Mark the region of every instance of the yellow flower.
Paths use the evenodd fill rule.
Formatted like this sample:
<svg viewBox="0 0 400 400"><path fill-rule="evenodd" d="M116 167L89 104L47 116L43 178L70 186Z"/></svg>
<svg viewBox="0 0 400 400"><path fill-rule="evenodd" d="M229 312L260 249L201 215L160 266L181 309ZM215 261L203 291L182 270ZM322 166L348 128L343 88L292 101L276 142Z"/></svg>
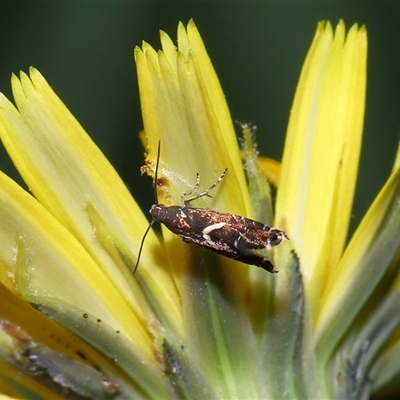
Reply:
<svg viewBox="0 0 400 400"><path fill-rule="evenodd" d="M17 398L132 398L247 399L362 398L398 387L391 385L399 374L399 255L400 241L399 162L349 242L347 237L360 152L366 88L366 29L353 26L347 34L341 21L334 32L329 23L320 23L303 67L290 117L282 165L257 158L253 127L242 123L244 140L239 150L228 106L195 24L191 20L186 29L181 23L178 28L178 49L165 33L161 33L162 51L157 52L146 43L135 50L147 153L145 171L154 177L158 143L162 143L157 183L158 203L181 206L181 195L193 187L200 172L200 190L210 187L227 167L227 175L211 193L193 202L193 207L208 208L252 218L285 231L291 239L269 253L279 273L275 274L210 253L198 246L189 245L163 227L162 238L150 230L144 245L138 269L133 276L143 234L149 223L114 170L36 69L11 79L16 106L0 96L0 134L3 143L33 196L6 176L0 173L0 298L0 393ZM270 190L264 171L279 184L273 220Z"/></svg>

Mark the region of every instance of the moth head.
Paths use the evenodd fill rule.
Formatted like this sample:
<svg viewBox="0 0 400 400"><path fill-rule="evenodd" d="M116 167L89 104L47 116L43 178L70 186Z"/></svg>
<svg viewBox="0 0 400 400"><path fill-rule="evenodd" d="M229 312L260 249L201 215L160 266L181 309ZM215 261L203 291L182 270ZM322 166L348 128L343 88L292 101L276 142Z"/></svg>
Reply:
<svg viewBox="0 0 400 400"><path fill-rule="evenodd" d="M280 244L283 241L288 239L288 238L285 232L282 231L274 228L271 228L270 232L269 230L269 236L268 240L267 247L271 248L276 246Z"/></svg>

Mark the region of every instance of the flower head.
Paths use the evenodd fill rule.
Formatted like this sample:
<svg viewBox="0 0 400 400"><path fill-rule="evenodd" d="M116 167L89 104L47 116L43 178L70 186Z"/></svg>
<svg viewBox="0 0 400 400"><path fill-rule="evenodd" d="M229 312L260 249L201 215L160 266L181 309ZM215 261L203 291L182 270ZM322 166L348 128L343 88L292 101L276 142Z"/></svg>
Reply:
<svg viewBox="0 0 400 400"><path fill-rule="evenodd" d="M178 49L165 33L161 33L162 51L157 52L147 43L135 49L147 155L144 171L155 177L158 143L162 143L155 185L159 204L181 206L182 193L201 191L211 186L226 167L228 172L210 194L193 199L195 209L209 209L253 219L285 231L291 239L268 254L280 273L272 274L183 242L181 238L163 227L162 238L150 230L143 247L137 272L133 274L148 221L114 170L36 69L11 79L16 106L0 96L0 134L3 143L33 196L6 176L0 173L0 261L0 293L3 305L0 309L0 391L11 396L77 396L95 398L360 398L385 387L400 373L398 358L399 296L398 254L400 245L399 174L398 163L351 239L347 238L361 145L366 85L366 29L353 26L347 34L341 21L334 32L329 23L320 23L302 70L291 113L282 165L258 158L252 125L242 124L243 140L240 150L224 95L195 24L191 20L186 29L181 23L178 28ZM266 173L278 185L275 218ZM202 180L194 190L198 172Z"/></svg>

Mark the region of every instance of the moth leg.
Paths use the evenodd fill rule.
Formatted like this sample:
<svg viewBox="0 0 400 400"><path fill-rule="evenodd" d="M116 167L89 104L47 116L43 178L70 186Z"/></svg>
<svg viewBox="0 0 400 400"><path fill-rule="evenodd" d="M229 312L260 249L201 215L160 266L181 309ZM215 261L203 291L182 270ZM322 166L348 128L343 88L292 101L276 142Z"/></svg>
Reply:
<svg viewBox="0 0 400 400"><path fill-rule="evenodd" d="M251 255L254 249L250 248L249 247L249 243L242 239L242 235L239 233L237 238L234 242L234 246L238 251L239 253L247 255Z"/></svg>
<svg viewBox="0 0 400 400"><path fill-rule="evenodd" d="M269 272L274 273L279 272L275 268L272 262L268 258L252 253L253 249L249 248L247 243L242 239L240 234L239 237L235 240L234 245L240 255L239 260L244 263L257 266L266 270Z"/></svg>
<svg viewBox="0 0 400 400"><path fill-rule="evenodd" d="M225 176L227 171L227 167L225 169L220 176L216 182L207 189L198 194L191 197L185 200L184 197L187 195L191 194L198 187L200 180L200 176L201 175L197 174L197 181L195 186L190 190L182 195L182 200L185 206L191 206L190 202L202 197L206 196L210 197L209 192L219 184Z"/></svg>
<svg viewBox="0 0 400 400"><path fill-rule="evenodd" d="M279 272L275 268L273 264L269 259L259 256L250 256L245 260L239 260L247 264L254 265L263 269L271 273L275 273Z"/></svg>
<svg viewBox="0 0 400 400"><path fill-rule="evenodd" d="M196 183L194 187L181 195L183 205L187 205L185 200L185 196L192 194L198 187L200 183L200 175L198 172L196 175Z"/></svg>

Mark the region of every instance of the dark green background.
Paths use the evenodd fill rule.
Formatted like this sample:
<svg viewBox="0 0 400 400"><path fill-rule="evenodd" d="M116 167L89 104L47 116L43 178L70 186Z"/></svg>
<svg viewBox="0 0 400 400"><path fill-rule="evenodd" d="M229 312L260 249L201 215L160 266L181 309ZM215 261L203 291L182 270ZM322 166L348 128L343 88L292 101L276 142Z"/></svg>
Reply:
<svg viewBox="0 0 400 400"><path fill-rule="evenodd" d="M318 20L329 19L334 26L341 17L348 27L354 23L366 24L369 36L368 86L364 141L353 226L358 222L387 178L392 166L399 138L400 72L400 2L320 2L75 2L46 3L40 2L3 3L0 7L0 91L10 96L10 73L22 70L27 71L30 64L39 69L116 168L142 206L147 209L153 201L150 179L140 176L139 169L143 162L142 150L137 135L142 125L132 49L144 40L159 48L158 30L163 29L175 40L177 23L181 20L185 23L193 17L201 33L223 86L233 118L255 123L258 127L259 146L263 155L281 158L287 121L296 84L305 55L313 37ZM0 168L15 177L11 163L1 149Z"/></svg>

